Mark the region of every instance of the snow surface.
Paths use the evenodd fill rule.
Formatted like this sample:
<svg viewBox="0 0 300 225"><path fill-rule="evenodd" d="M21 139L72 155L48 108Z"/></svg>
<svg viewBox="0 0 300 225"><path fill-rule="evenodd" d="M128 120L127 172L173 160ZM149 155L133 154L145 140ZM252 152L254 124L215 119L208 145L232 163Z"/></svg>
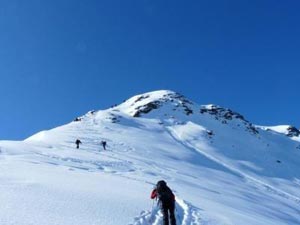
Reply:
<svg viewBox="0 0 300 225"><path fill-rule="evenodd" d="M281 134L288 136L290 135L290 131L289 129L293 127L289 125L278 125L276 126L256 126L259 127L259 128L267 131L271 131L276 133ZM300 136L296 136L292 135L292 137L289 137L293 140L300 142Z"/></svg>
<svg viewBox="0 0 300 225"><path fill-rule="evenodd" d="M258 128L258 133L252 132L247 128L249 124L241 119L221 119L208 113L200 113L200 108L213 109L212 105L200 106L171 91L157 91L135 96L121 104L110 109L87 113L77 121L46 131L42 131L23 141L0 141L0 200L2 204L0 212L0 225L140 225L161 225L162 217L156 203L149 199L151 190L158 180L165 179L176 195L176 209L177 225L295 225L300 224L299 210L300 202L300 145L299 141ZM148 103L157 103L158 107L134 117L138 110L147 108ZM82 141L81 149L76 149L74 141L78 138ZM103 150L100 144L102 140L107 140L107 151ZM187 108L194 113L187 114Z"/></svg>

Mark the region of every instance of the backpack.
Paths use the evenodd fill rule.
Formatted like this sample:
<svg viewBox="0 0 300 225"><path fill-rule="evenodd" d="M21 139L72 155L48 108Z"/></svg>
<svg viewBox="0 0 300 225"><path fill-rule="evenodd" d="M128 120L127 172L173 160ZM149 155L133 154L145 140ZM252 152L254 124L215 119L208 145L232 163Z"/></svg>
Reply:
<svg viewBox="0 0 300 225"><path fill-rule="evenodd" d="M161 180L160 182L159 180L156 186L157 195L159 200L160 201L164 204L166 204L170 203L174 201L174 196L172 192L168 186L167 185L165 181Z"/></svg>

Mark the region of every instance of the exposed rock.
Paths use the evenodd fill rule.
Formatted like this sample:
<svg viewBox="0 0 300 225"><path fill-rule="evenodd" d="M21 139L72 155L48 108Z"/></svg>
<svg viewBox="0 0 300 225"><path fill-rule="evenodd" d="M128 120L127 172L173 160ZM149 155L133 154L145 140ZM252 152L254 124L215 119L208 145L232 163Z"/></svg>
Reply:
<svg viewBox="0 0 300 225"><path fill-rule="evenodd" d="M205 131L207 132L207 134L211 136L215 134L212 132L214 131L210 130Z"/></svg>
<svg viewBox="0 0 300 225"><path fill-rule="evenodd" d="M215 117L216 120L220 120L223 124L227 124L228 122L234 119L240 120L245 125L247 130L254 134L256 134L259 132L258 131L253 124L248 121L240 114L229 109L223 108L216 105L210 105L206 106L202 106L200 109L200 113L203 114L209 114Z"/></svg>
<svg viewBox="0 0 300 225"><path fill-rule="evenodd" d="M135 100L135 103L145 99L149 98L149 95L144 95L146 96L143 95L141 96Z"/></svg>
<svg viewBox="0 0 300 225"><path fill-rule="evenodd" d="M252 123L248 123L247 127L246 125L248 131L252 132L254 134L258 134L259 133L255 126L254 127Z"/></svg>
<svg viewBox="0 0 300 225"><path fill-rule="evenodd" d="M299 137L300 136L300 132L296 127L290 126L287 128L288 134L287 132L287 136L292 137Z"/></svg>
<svg viewBox="0 0 300 225"><path fill-rule="evenodd" d="M189 115L193 113L193 110L188 106L193 104L182 95L177 93L169 93L164 95L160 98L154 101L153 101L141 106L138 106L138 107L134 109L136 110L133 115L135 117L139 117L143 114L146 114L155 109L157 109L165 104L165 103L169 102L176 107L172 110L176 112L176 108L180 108L181 107L186 115ZM137 102L141 101L150 97L149 95L142 95L136 99L133 105Z"/></svg>
<svg viewBox="0 0 300 225"><path fill-rule="evenodd" d="M92 111L88 111L85 115L78 117L77 117L72 121L77 122L84 120L87 116L93 115L97 112L94 110L90 110Z"/></svg>
<svg viewBox="0 0 300 225"><path fill-rule="evenodd" d="M209 113L211 115L216 115L218 119L223 118L225 118L227 120L232 120L234 118L239 119L245 121L246 121L242 115L238 113L231 111L233 110L223 108L215 105L212 105L208 106L204 106L200 109L200 113L202 114L205 113Z"/></svg>
<svg viewBox="0 0 300 225"><path fill-rule="evenodd" d="M109 117L105 118L111 121L113 123L121 122L120 121L121 116L117 116L117 115L111 113Z"/></svg>
<svg viewBox="0 0 300 225"><path fill-rule="evenodd" d="M189 106L183 105L184 109L184 110L187 116L188 115L193 114L193 110L188 107Z"/></svg>
<svg viewBox="0 0 300 225"><path fill-rule="evenodd" d="M82 118L81 117L77 117L72 121L77 122L78 122L82 120Z"/></svg>
<svg viewBox="0 0 300 225"><path fill-rule="evenodd" d="M163 102L168 102L166 101L175 102L176 99L178 103L175 104L176 109L177 108L182 107L186 115L188 115L193 114L193 110L187 105L192 105L193 103L188 100L182 95L178 93L170 93L166 95L164 95L164 99Z"/></svg>
<svg viewBox="0 0 300 225"><path fill-rule="evenodd" d="M134 113L133 117L140 117L142 113L143 114L146 114L153 110L154 109L156 109L160 107L161 103L158 101L154 101L142 106L140 106L137 108L135 109L138 110Z"/></svg>
<svg viewBox="0 0 300 225"><path fill-rule="evenodd" d="M110 108L113 108L119 105L117 104L113 104L115 105L111 105Z"/></svg>

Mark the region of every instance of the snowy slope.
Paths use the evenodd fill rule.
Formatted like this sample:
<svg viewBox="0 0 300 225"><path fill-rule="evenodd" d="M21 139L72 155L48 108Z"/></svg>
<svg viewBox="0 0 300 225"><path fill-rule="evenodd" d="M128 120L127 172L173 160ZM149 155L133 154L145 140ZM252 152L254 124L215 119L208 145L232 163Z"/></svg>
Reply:
<svg viewBox="0 0 300 225"><path fill-rule="evenodd" d="M87 225L144 225L161 223L161 215L154 202L149 199L150 192L157 180L165 179L176 194L177 202L177 216L178 224L187 225L234 225L238 224L249 225L293 225L300 224L299 212L300 200L300 141L298 136L289 137L284 132L262 126L254 126L241 115L231 110L214 105L201 106L172 91L157 91L135 96L121 104L106 110L92 111L70 123L54 129L40 132L22 142L0 141L0 200L3 204L0 211L0 224L7 225ZM80 149L76 149L74 142L78 137L82 142ZM99 143L106 139L108 150L104 151Z"/></svg>

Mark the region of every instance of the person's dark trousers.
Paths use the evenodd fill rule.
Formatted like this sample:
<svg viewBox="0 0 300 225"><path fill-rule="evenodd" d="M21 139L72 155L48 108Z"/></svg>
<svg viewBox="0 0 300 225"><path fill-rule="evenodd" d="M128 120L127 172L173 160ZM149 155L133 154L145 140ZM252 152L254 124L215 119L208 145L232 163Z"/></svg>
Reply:
<svg viewBox="0 0 300 225"><path fill-rule="evenodd" d="M163 221L163 225L169 225L169 217L170 217L170 222L171 222L170 224L172 225L176 225L176 221L174 212L175 210L175 204L173 203L169 204L167 204L162 207Z"/></svg>
<svg viewBox="0 0 300 225"><path fill-rule="evenodd" d="M169 210L170 218L171 225L176 225L175 212L174 214L175 208L175 204L174 203L170 206Z"/></svg>

